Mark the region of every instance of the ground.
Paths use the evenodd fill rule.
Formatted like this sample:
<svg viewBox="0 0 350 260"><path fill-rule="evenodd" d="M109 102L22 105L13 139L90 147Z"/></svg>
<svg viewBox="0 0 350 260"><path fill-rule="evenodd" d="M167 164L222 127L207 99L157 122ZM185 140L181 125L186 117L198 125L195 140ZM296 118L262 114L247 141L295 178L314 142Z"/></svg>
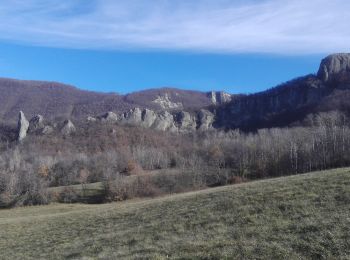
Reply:
<svg viewBox="0 0 350 260"><path fill-rule="evenodd" d="M153 199L95 205L71 204L57 204L0 211L0 259L167 259L319 259L350 259L350 169L347 168L254 182Z"/></svg>

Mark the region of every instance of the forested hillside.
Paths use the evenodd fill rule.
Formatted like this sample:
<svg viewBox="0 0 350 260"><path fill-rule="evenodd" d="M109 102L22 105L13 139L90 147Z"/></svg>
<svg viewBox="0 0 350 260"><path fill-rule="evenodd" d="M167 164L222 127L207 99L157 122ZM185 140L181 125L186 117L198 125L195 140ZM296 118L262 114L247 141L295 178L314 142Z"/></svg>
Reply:
<svg viewBox="0 0 350 260"><path fill-rule="evenodd" d="M137 197L147 197L237 183L264 178L295 174L338 167L350 166L350 125L348 96L350 89L350 54L339 54L330 56L323 60L317 76L306 76L262 93L246 96L228 96L221 93L204 93L166 89L164 96L158 95L153 104L162 107L157 110L134 108L124 113L117 114L110 111L101 115L78 119L88 111L96 105L104 111L107 100L113 99L116 105L137 103L144 107L159 91L151 90L127 96L83 92L72 87L52 85L47 83L18 81L11 94L18 103L18 108L32 104L33 112L46 104L39 96L46 92L47 114L57 105L56 118L37 115L27 120L23 112L19 112L18 127L4 122L0 128L0 205L4 207L48 203L52 201L75 201L81 199L73 190L61 189L72 185L94 183L104 186L100 201L121 200ZM190 107L189 95L194 97L193 106L200 106L210 99L213 105L198 110ZM1 97L4 102L0 106L11 108L11 101ZM39 95L32 100L25 96L33 91ZM78 108L87 108L76 117L72 117ZM57 195L48 191L54 187L60 187ZM183 110L186 105L189 112Z"/></svg>

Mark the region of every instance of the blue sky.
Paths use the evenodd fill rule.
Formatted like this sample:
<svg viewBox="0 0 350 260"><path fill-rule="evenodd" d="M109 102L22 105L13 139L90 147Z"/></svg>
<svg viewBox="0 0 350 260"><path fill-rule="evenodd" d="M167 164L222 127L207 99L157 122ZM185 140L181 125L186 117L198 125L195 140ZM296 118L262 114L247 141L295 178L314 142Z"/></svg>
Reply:
<svg viewBox="0 0 350 260"><path fill-rule="evenodd" d="M349 52L350 30L348 23L350 16L350 1L346 0L258 0L152 0L131 0L127 1L107 0L2 0L0 4L0 77L59 81L75 85L81 88L98 91L126 93L147 88L168 86L206 91L211 90L223 90L233 93L249 93L262 90L298 76L316 72L321 58L331 52Z"/></svg>

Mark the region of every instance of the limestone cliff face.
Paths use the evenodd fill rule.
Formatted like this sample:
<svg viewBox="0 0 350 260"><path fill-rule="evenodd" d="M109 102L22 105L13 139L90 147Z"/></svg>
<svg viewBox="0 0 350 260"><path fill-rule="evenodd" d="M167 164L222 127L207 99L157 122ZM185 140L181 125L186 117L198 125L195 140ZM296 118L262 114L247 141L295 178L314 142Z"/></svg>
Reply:
<svg viewBox="0 0 350 260"><path fill-rule="evenodd" d="M180 102L175 102L171 101L171 98L170 98L168 93L166 93L162 96L158 96L153 102L153 103L157 104L163 109L176 109L183 108L183 104Z"/></svg>
<svg viewBox="0 0 350 260"><path fill-rule="evenodd" d="M207 95L210 99L212 104L217 105L224 104L231 101L232 99L232 95L222 91L210 91L212 92L208 92Z"/></svg>
<svg viewBox="0 0 350 260"><path fill-rule="evenodd" d="M119 118L118 115L113 112L108 112L104 114L99 117L99 119L103 122L117 122ZM90 120L94 117L88 116L87 121L93 122L97 120Z"/></svg>
<svg viewBox="0 0 350 260"><path fill-rule="evenodd" d="M41 115L37 115L33 117L29 122L29 127L28 131L31 132L35 132L39 130L41 130L45 127L44 122L44 117Z"/></svg>
<svg viewBox="0 0 350 260"><path fill-rule="evenodd" d="M17 135L17 139L18 141L22 141L26 138L28 134L39 134L48 135L53 133L54 131L54 127L50 125L45 125L44 118L44 117L40 115L36 115L33 117L28 121L22 111L20 111L19 114L18 124ZM68 120L64 122L62 129L62 133L65 134L67 131L68 135L70 132L71 134L73 127L75 131L75 128L71 121Z"/></svg>
<svg viewBox="0 0 350 260"><path fill-rule="evenodd" d="M256 94L241 96L224 105L217 109L215 126L223 128L240 128L249 130L267 127L280 127L301 120L309 113L316 113L320 111L339 110L346 110L338 100L329 101L337 94L343 100L350 92L350 54L335 54L329 56L322 60L317 75L310 75L290 81L272 89ZM345 101L350 106L350 102ZM342 94L338 93L342 90Z"/></svg>
<svg viewBox="0 0 350 260"><path fill-rule="evenodd" d="M18 135L17 140L21 142L27 135L28 130L29 126L29 122L26 118L23 112L21 111L19 112L18 125Z"/></svg>
<svg viewBox="0 0 350 260"><path fill-rule="evenodd" d="M67 136L75 132L76 130L76 129L73 123L69 120L65 120L61 129L61 133L65 136Z"/></svg>
<svg viewBox="0 0 350 260"><path fill-rule="evenodd" d="M207 131L213 129L214 114L207 110L203 109L194 112L180 111L176 112L162 111L155 111L148 109L142 109L135 107L137 108L132 109L125 113L117 114L113 112L109 112L101 116L97 117L100 120L92 122L111 123L115 123L121 125L137 126L140 127L149 128L160 131L183 132L189 132L198 130L201 131Z"/></svg>
<svg viewBox="0 0 350 260"><path fill-rule="evenodd" d="M156 130L163 131L169 131L174 132L177 130L175 124L174 118L173 115L166 111L163 111L159 113L154 123L151 127Z"/></svg>
<svg viewBox="0 0 350 260"><path fill-rule="evenodd" d="M177 114L178 121L178 125L179 131L186 132L194 131L198 128L197 127L196 117L187 112L183 111L182 111Z"/></svg>
<svg viewBox="0 0 350 260"><path fill-rule="evenodd" d="M334 83L350 83L350 54L342 53L340 54L336 54L330 55L324 59L322 60L317 76L324 82L329 83L327 82Z"/></svg>
<svg viewBox="0 0 350 260"><path fill-rule="evenodd" d="M157 118L157 114L153 111L148 109L144 109L142 112L141 120L144 127L152 127Z"/></svg>
<svg viewBox="0 0 350 260"><path fill-rule="evenodd" d="M120 116L120 121L123 123L131 125L137 125L141 123L142 121L142 113L141 109L136 107L137 108L132 109L125 113Z"/></svg>
<svg viewBox="0 0 350 260"><path fill-rule="evenodd" d="M113 124L123 126L133 126L153 129L159 131L167 131L177 133L187 133L195 131L204 131L213 130L213 123L215 118L214 114L207 110L203 109L194 112L180 111L173 111L172 113L167 111L155 111L148 109L141 109L137 107L121 114L109 112L97 117L88 116L86 121L80 121L79 126L84 125L88 127L94 124ZM18 121L17 140L22 141L26 138L30 138L30 135L51 135L58 134L66 137L74 133L78 130L71 120L68 119L60 122L54 121L46 121L43 116L39 115L34 116L28 121L22 111L20 111Z"/></svg>
<svg viewBox="0 0 350 260"><path fill-rule="evenodd" d="M317 74L298 78L266 91L249 95L231 95L224 92L211 92L207 93L201 92L185 91L167 88L159 90L153 89L126 96L124 101L129 105L120 112L118 104L114 99L107 102L102 98L92 104L100 105L98 111L107 107L108 109L101 112L87 114L85 118L89 124L100 123L109 123L136 126L163 131L177 132L181 133L195 131L207 131L213 129L233 129L237 128L251 130L268 127L283 127L302 120L307 114L333 110L340 110L350 114L350 54L332 54L322 60ZM29 132L48 133L57 132L55 126L46 126L43 121L43 117L39 115L35 116L28 123L22 111L19 116L18 127L18 140L23 140ZM72 122L67 121L62 134L74 132ZM84 114L91 110L84 107ZM87 107L92 105L88 99ZM53 119L53 114L48 116ZM77 118L67 116L66 118Z"/></svg>
<svg viewBox="0 0 350 260"><path fill-rule="evenodd" d="M198 129L201 131L206 131L212 129L213 129L213 125L215 118L214 114L207 110L201 109L198 114L198 121L200 122L199 127Z"/></svg>

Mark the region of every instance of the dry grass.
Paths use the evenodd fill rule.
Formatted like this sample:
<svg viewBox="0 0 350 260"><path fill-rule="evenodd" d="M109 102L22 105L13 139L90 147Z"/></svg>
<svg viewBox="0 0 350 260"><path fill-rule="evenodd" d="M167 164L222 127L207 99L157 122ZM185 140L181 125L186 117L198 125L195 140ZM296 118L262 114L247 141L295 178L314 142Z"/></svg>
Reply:
<svg viewBox="0 0 350 260"><path fill-rule="evenodd" d="M312 259L350 259L350 169L339 169L335 170L254 182L153 199L99 205L61 204L5 210L0 211L0 259L163 259L167 258L176 259L294 259L306 258Z"/></svg>

